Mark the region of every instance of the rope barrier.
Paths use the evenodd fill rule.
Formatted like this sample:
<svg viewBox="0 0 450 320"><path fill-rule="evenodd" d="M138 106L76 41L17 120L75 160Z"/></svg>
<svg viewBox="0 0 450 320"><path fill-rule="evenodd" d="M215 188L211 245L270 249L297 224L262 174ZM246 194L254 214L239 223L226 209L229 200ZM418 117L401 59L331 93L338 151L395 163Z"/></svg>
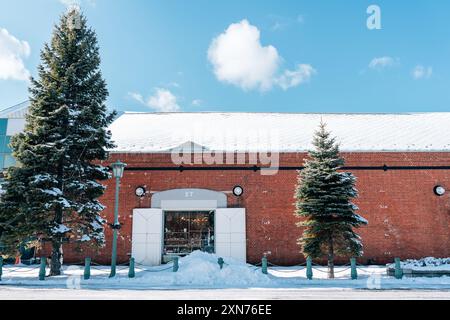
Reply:
<svg viewBox="0 0 450 320"><path fill-rule="evenodd" d="M357 266L361 266L365 267L366 265L361 264L357 262L356 263Z"/></svg>
<svg viewBox="0 0 450 320"><path fill-rule="evenodd" d="M30 273L30 276L35 276L35 272L42 267L38 264L31 264L18 267L10 264L10 268L4 265L3 271L4 277L12 276L16 273ZM269 269L276 272L283 273L287 273L291 274L307 269L307 262L291 266L281 266L267 261L267 270ZM164 272L169 270L173 270L174 259L166 264L164 268L161 269L151 268L141 263L135 262L135 265L138 272L152 272L150 273ZM101 274L110 274L110 266L101 264L91 261L91 265L90 268ZM364 275L381 275L380 270L367 270L367 266L357 263L356 264L356 269ZM352 269L351 262L344 265L335 266L335 268L345 268L341 270L335 270L334 273L337 274L347 272ZM324 273L328 273L327 266L323 266L312 262L312 269L318 272ZM264 270L262 261L257 264L246 264L253 272L261 269ZM129 261L121 264L116 264L117 270L122 271L129 269ZM81 267L85 264L85 260L80 262L71 264L72 266L77 265ZM28 259L22 261L32 261L36 262L38 259ZM229 264L223 261L223 265L229 266ZM292 268L297 267L293 270L285 269L282 268Z"/></svg>
<svg viewBox="0 0 450 320"><path fill-rule="evenodd" d="M117 267L118 272L119 271L123 270L127 270L130 268L127 266L120 266L122 267Z"/></svg>
<svg viewBox="0 0 450 320"><path fill-rule="evenodd" d="M96 267L92 267L90 268L98 271L99 271L103 273L108 274L110 273L110 270L101 269Z"/></svg>
<svg viewBox="0 0 450 320"><path fill-rule="evenodd" d="M171 261L165 265L170 265L166 268L157 270L153 270L145 269L147 267L149 267L137 262L135 262L135 264L137 267L142 266L140 267L145 267L145 268L140 268L140 269L136 271L149 272L159 272L166 271L172 269L173 271L173 261Z"/></svg>
<svg viewBox="0 0 450 320"><path fill-rule="evenodd" d="M357 267L357 271L358 270L366 274L371 275L377 275L381 273L376 272L370 272L362 268Z"/></svg>
<svg viewBox="0 0 450 320"><path fill-rule="evenodd" d="M334 273L340 273L345 272L352 269L350 268L352 267L347 267L349 268L346 268L342 270L336 271L335 269Z"/></svg>
<svg viewBox="0 0 450 320"><path fill-rule="evenodd" d="M262 265L262 262L257 263L259 264L248 264L250 263L246 264L249 266L257 267Z"/></svg>
<svg viewBox="0 0 450 320"><path fill-rule="evenodd" d="M295 267L306 266L306 263L303 263L291 266L283 266L274 264L270 262L268 262L269 267L270 266L279 267Z"/></svg>
<svg viewBox="0 0 450 320"><path fill-rule="evenodd" d="M328 269L327 271L324 271L315 267L312 267L312 269L317 271L320 272L324 273L328 273Z"/></svg>
<svg viewBox="0 0 450 320"><path fill-rule="evenodd" d="M97 263L93 261L91 261L91 265L100 266L105 266L105 265Z"/></svg>
<svg viewBox="0 0 450 320"><path fill-rule="evenodd" d="M253 271L260 269L261 267L260 268L261 263L255 265L249 264L246 265L248 266L246 267L251 268L252 272Z"/></svg>
<svg viewBox="0 0 450 320"><path fill-rule="evenodd" d="M169 270L173 269L172 267L168 267L168 268L157 270L142 269L138 271L147 272L160 272Z"/></svg>
<svg viewBox="0 0 450 320"><path fill-rule="evenodd" d="M93 265L97 266L101 266L101 264L99 264L93 261L91 261L91 267Z"/></svg>
<svg viewBox="0 0 450 320"><path fill-rule="evenodd" d="M110 272L110 270L108 269L102 269L97 267L91 266L92 271L93 270L96 270L106 272Z"/></svg>
<svg viewBox="0 0 450 320"><path fill-rule="evenodd" d="M84 261L75 262L71 262L70 265L84 265L85 261L83 260Z"/></svg>
<svg viewBox="0 0 450 320"><path fill-rule="evenodd" d="M270 270L275 270L276 272L287 273L292 273L300 271L306 268L301 268L303 269L291 270L278 270L272 269Z"/></svg>
<svg viewBox="0 0 450 320"><path fill-rule="evenodd" d="M6 273L16 273L14 272L20 273L24 273L32 271L39 269L39 267L35 268L34 268L22 270L21 268L17 268L13 270L6 268L2 270Z"/></svg>
<svg viewBox="0 0 450 320"><path fill-rule="evenodd" d="M334 265L334 267L344 267L351 266L351 263L346 263L348 264L340 265ZM313 266L324 267L328 267L327 265L323 266L315 263L313 261L312 264Z"/></svg>
<svg viewBox="0 0 450 320"><path fill-rule="evenodd" d="M147 267L146 265L136 262L135 263L136 266L140 266ZM171 262L166 263L166 265L172 265L173 263L173 261L169 261Z"/></svg>

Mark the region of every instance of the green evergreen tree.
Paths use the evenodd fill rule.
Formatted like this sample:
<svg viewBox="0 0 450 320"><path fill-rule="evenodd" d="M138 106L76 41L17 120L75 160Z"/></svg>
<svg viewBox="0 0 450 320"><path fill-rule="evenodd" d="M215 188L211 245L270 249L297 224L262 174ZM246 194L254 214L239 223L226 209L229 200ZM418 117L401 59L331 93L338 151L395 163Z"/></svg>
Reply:
<svg viewBox="0 0 450 320"><path fill-rule="evenodd" d="M348 255L356 257L362 254L362 245L360 237L352 229L367 224L366 220L356 213L358 207L350 201L358 196L355 186L356 179L351 173L338 171L344 164L344 159L340 156L338 144L326 129L326 125L322 121L319 129L315 134L313 142L315 150L309 152L309 159L306 160L305 167L300 173L296 195L296 215L305 219L297 225L304 228L303 235L298 241L301 246L303 255L313 258L320 258L327 257L328 265L328 278L334 278L334 259L336 255Z"/></svg>
<svg viewBox="0 0 450 320"><path fill-rule="evenodd" d="M103 221L99 214L104 208L98 199L104 192L104 186L99 183L109 177L108 169L99 164L99 160L105 160L108 156L107 149L114 147L110 139L111 135L107 128L113 121L116 113L108 113L105 104L108 92L100 70L99 49L95 32L87 26L86 18L76 8L72 8L61 17L59 24L55 26L50 44L46 44L41 52L41 63L38 68L38 79L31 79L30 96L30 105L24 132L13 137L11 144L13 154L20 165L8 170L4 187L5 191L0 206L0 242L10 250L16 250L25 239L44 239L51 242L52 248L50 276L61 274L62 244L67 239L79 242L90 242L99 245L104 244Z"/></svg>

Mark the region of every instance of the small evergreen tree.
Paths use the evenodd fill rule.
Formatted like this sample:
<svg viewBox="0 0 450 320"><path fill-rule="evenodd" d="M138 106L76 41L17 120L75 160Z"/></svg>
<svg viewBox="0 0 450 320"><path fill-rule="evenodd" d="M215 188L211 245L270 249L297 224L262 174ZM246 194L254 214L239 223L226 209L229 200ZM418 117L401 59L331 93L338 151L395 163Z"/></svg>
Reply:
<svg viewBox="0 0 450 320"><path fill-rule="evenodd" d="M114 118L116 113L108 113L105 104L108 92L100 71L99 49L94 31L88 27L86 19L77 8L71 8L55 27L50 45L46 44L41 53L42 62L38 68L38 79L31 79L30 97L31 105L27 114L25 131L13 137L11 144L14 155L20 166L9 169L4 186L5 190L0 207L0 242L11 251L16 250L25 239L44 239L52 243L51 266L50 275L59 275L61 271L62 255L62 242L68 239L81 242L88 241L100 245L104 244L103 221L99 214L104 208L97 199L104 193L104 186L97 181L108 179L108 170L96 161L108 158L107 149L114 146L109 139L111 135L107 128Z"/></svg>
<svg viewBox="0 0 450 320"><path fill-rule="evenodd" d="M328 278L334 278L334 261L335 255L343 255L360 256L362 252L362 245L360 237L354 232L352 228L367 224L367 220L356 214L358 207L350 201L358 195L355 186L356 178L350 173L337 171L344 165L344 160L339 154L339 147L326 128L325 124L321 121L320 128L315 134L313 142L315 150L309 152L309 158L306 162L304 170L300 171L296 197L296 215L305 219L297 225L304 228L303 235L298 241L302 248L302 252L306 257L317 258L327 256L328 264Z"/></svg>

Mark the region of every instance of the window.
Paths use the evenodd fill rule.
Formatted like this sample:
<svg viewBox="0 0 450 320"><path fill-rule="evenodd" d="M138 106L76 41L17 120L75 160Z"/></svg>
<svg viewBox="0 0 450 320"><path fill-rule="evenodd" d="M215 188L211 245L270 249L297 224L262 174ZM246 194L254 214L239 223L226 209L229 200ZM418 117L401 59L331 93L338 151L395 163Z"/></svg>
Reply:
<svg viewBox="0 0 450 320"><path fill-rule="evenodd" d="M171 257L176 256L183 256L188 254L195 250L199 250L212 253L214 252L214 211L164 211L164 237L163 260L165 262L170 261Z"/></svg>
<svg viewBox="0 0 450 320"><path fill-rule="evenodd" d="M0 152L3 153L10 153L12 152L9 146L11 138L10 136L0 136Z"/></svg>
<svg viewBox="0 0 450 320"><path fill-rule="evenodd" d="M4 135L0 135L0 153L6 153L6 136Z"/></svg>
<svg viewBox="0 0 450 320"><path fill-rule="evenodd" d="M16 160L12 157L11 152L12 152L9 146L9 145L11 138L10 136L0 135L0 170L6 169L7 168L16 164Z"/></svg>
<svg viewBox="0 0 450 320"><path fill-rule="evenodd" d="M0 119L0 136L2 136L6 135L7 129L7 127L8 119Z"/></svg>

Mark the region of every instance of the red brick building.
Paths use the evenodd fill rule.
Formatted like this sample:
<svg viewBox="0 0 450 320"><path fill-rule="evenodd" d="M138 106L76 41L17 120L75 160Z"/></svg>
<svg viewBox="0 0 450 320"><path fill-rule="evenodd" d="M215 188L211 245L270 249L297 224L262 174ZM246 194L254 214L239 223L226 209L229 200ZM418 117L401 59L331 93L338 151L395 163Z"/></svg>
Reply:
<svg viewBox="0 0 450 320"><path fill-rule="evenodd" d="M295 264L304 261L296 242L302 231L294 224L299 220L294 215L294 195L298 176L311 145L312 135L322 118L337 139L346 162L344 170L352 172L356 176L359 195L355 202L360 208L359 213L370 222L359 230L364 246L364 254L360 262L386 263L395 258L446 257L450 256L450 193L446 190L450 189L450 113L388 115L384 114L354 115L208 113L194 114L147 114L125 113L110 127L117 146L105 166L119 159L127 164L120 190L119 220L122 225L118 244L119 262L127 261L131 255L143 263L154 264L163 262L175 255L182 255L197 249L209 251L254 263L259 261L264 253L269 253L269 261L278 264ZM65 246L65 262L79 261L87 255L100 262L110 262L112 232L109 227L106 231L107 246L96 252L86 248L79 252L71 245ZM108 207L103 213L109 222L113 221L115 180L106 181L107 191L100 201ZM240 196L232 193L237 185L244 191ZM268 167L273 167L273 171L264 171Z"/></svg>

